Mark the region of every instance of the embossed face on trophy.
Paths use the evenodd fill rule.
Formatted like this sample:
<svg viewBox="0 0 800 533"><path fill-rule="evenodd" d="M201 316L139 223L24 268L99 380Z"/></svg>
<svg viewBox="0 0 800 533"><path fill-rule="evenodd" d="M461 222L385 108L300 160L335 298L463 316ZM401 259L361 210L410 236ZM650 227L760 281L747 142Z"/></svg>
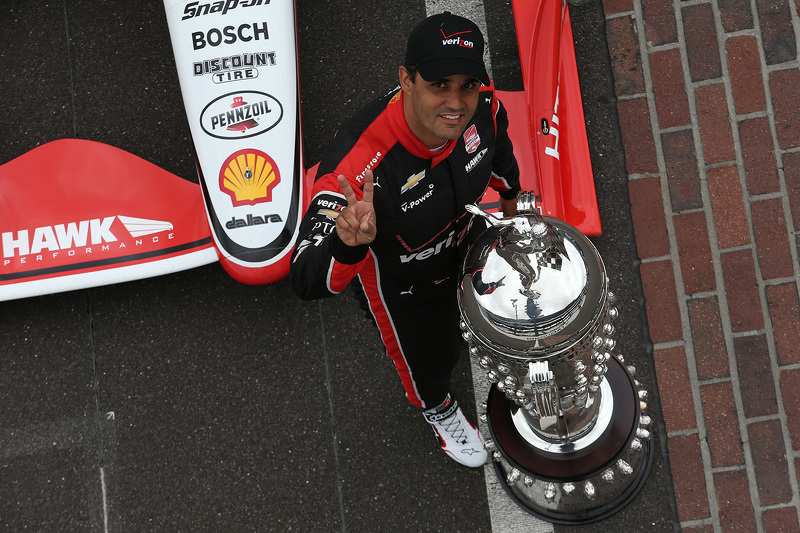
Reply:
<svg viewBox="0 0 800 533"><path fill-rule="evenodd" d="M625 368L622 355L615 353L614 320L618 317L602 260L592 243L574 227L531 210L532 201L523 194L518 200L518 216L499 220L470 205L467 210L488 219L490 226L469 249L462 271L458 294L463 335L471 353L493 384L487 403L486 419L493 441L495 469L506 491L521 507L543 519L556 523L577 524L600 520L622 508L639 492L649 473L654 451L647 428L651 419L644 414L646 393L633 378L633 367Z"/></svg>

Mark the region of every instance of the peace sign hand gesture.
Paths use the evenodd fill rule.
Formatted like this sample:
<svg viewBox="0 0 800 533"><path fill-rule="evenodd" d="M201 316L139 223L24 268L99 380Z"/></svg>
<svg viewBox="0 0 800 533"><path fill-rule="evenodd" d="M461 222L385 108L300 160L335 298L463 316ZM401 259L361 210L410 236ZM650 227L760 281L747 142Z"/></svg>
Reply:
<svg viewBox="0 0 800 533"><path fill-rule="evenodd" d="M369 244L376 238L376 216L373 203L373 193L374 189L373 174L369 169L365 174L362 200L358 200L352 188L343 174L336 177L347 202L347 206L342 209L336 220L336 231L342 242L349 246L355 246Z"/></svg>

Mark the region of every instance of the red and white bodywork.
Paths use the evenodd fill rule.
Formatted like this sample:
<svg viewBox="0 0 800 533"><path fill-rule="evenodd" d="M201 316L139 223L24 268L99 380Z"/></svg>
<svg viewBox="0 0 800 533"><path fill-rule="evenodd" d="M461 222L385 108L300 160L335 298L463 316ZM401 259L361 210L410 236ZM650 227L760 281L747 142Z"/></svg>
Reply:
<svg viewBox="0 0 800 533"><path fill-rule="evenodd" d="M200 187L124 151L96 142L72 139L50 142L0 166L0 301L121 282L188 269L219 260L230 275L245 284L274 283L288 274L289 260L315 171L304 172L300 123L299 86L294 2L289 0L223 0L211 2L164 0L182 94L195 148ZM520 166L523 189L535 191L540 212L566 221L588 235L598 235L601 230L585 127L568 7L562 0L513 1L525 91L499 93L509 113L511 135ZM488 210L498 199L491 189L481 205ZM38 180L39 187L29 187L32 179Z"/></svg>
<svg viewBox="0 0 800 533"><path fill-rule="evenodd" d="M100 143L85 140L65 139L48 143L0 166L0 242L3 251L0 260L0 301L78 289L162 275L195 267L217 261L217 254L211 240L199 187L125 151Z"/></svg>
<svg viewBox="0 0 800 533"><path fill-rule="evenodd" d="M210 3L182 0L163 0L186 112L194 143L198 167L209 224L222 265L231 276L244 283L261 284L276 281L288 274L289 256L294 245L303 208L303 166L299 108L299 83L294 2L287 0L232 0Z"/></svg>
<svg viewBox="0 0 800 533"><path fill-rule="evenodd" d="M514 92L498 91L498 95L507 109L509 117L509 131L520 168L522 189L536 192L537 207L542 214L564 220L589 236L601 234L601 226L589 150L569 12L566 2L558 0L514 0L513 5L524 86L524 91ZM489 206L497 201L497 194L490 190L484 198L484 206Z"/></svg>

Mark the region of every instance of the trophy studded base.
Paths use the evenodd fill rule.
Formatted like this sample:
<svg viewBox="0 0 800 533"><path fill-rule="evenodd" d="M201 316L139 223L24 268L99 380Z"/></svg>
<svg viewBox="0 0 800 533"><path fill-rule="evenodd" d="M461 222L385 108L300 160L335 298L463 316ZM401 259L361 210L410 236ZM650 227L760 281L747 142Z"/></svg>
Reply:
<svg viewBox="0 0 800 533"><path fill-rule="evenodd" d="M571 525L584 524L601 520L617 512L630 502L643 487L652 465L654 450L647 427L651 420L644 414L646 391L638 390L638 383L615 356L607 361L608 370L601 388L602 398L597 421L592 431L583 437L563 445L544 441L528 430L523 418L517 412L521 409L495 386L491 387L486 407L486 421L493 440L488 444L498 478L508 495L526 511L548 522Z"/></svg>

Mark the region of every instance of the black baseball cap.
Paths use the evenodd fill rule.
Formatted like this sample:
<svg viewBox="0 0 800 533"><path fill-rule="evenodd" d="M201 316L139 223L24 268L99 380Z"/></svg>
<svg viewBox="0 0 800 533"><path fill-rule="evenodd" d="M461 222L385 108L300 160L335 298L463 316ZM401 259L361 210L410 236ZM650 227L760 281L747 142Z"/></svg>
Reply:
<svg viewBox="0 0 800 533"><path fill-rule="evenodd" d="M404 65L417 67L422 78L428 81L434 81L456 74L472 76L488 86L490 82L483 60L484 38L478 26L470 20L445 12L425 19L416 26L409 36Z"/></svg>

